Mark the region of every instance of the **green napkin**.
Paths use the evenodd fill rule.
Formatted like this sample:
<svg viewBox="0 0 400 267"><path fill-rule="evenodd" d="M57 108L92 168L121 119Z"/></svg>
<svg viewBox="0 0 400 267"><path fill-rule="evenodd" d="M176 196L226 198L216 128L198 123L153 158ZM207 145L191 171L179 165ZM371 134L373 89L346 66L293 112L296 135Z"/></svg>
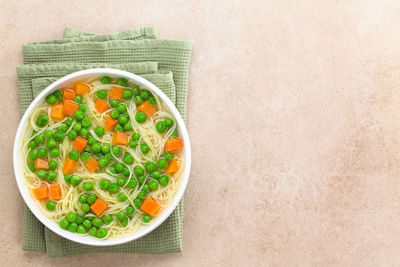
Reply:
<svg viewBox="0 0 400 267"><path fill-rule="evenodd" d="M82 43L83 47L78 45L72 54L78 58L69 59L71 46L63 41L55 41L51 43L42 43L28 44L24 46L24 61L32 65L19 66L17 70L21 101L21 112L24 112L35 95L56 79L74 71L96 67L111 67L125 70L141 75L151 81L167 94L178 107L179 111L185 113L186 107L187 83L187 74L191 50L191 46L189 42L162 41L157 44L153 43L147 48L145 43L135 44L141 41L107 41L116 40L115 36L129 40L145 38L157 38L154 28L144 28L112 35L104 35L93 42L89 40L94 37L92 33L86 33L76 29L67 28L64 35L75 44ZM123 245L108 247L94 247L81 245L62 238L42 226L26 207L25 210L23 240L23 248L27 250L47 250L49 256L68 256L82 253L97 252L159 253L177 252L181 251L182 243L182 232L183 200L174 212L158 229L138 240ZM126 50L134 53L137 57L130 55L129 60L123 59L127 52L119 53L121 43L128 42L134 49L125 44ZM90 48L93 43L95 50L103 42L102 53L92 53ZM168 60L173 53L177 58L168 65ZM150 51L156 52L157 56L149 56ZM37 62L42 64L36 64L34 53L37 53ZM159 68L159 62L162 62L163 68ZM141 52L145 52L146 56L141 56ZM179 82L179 89L174 83ZM175 66L168 70L167 66ZM79 56L85 59L80 61ZM170 51L164 56L165 51ZM80 64L74 63L75 59ZM102 60L103 56L108 60Z"/></svg>

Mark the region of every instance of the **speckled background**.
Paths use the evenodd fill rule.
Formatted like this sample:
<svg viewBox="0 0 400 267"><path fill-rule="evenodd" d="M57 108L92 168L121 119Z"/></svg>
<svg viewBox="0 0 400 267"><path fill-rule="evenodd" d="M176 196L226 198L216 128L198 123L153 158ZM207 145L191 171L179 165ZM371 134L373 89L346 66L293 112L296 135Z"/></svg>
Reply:
<svg viewBox="0 0 400 267"><path fill-rule="evenodd" d="M320 1L130 1L23 1L1 0L0 5L0 65L1 89L0 108L0 192L1 228L0 265L63 266L233 266L300 265L305 266L348 265L400 265L400 1ZM193 153L193 166L185 200L183 252L175 255L86 255L54 260L39 252L25 252L21 250L23 206L12 172L12 142L20 118L15 67L22 62L22 43L60 38L66 25L100 33L109 33L152 24L158 28L161 38L194 40L194 46L190 76L190 90L188 102L188 127L191 137Z"/></svg>

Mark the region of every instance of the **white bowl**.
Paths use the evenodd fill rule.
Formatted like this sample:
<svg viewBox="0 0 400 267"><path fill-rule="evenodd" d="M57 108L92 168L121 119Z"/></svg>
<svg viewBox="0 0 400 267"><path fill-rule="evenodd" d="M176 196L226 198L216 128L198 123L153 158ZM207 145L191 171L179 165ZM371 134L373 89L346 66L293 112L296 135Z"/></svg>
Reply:
<svg viewBox="0 0 400 267"><path fill-rule="evenodd" d="M131 241L141 238L155 229L159 226L169 217L176 207L184 194L188 182L191 164L191 151L188 133L181 116L172 102L159 88L147 80L137 75L121 70L106 68L95 68L72 73L54 82L41 92L32 102L21 119L14 142L13 157L14 170L18 187L21 194L26 204L39 221L52 231L61 236L72 241L83 244L97 246L106 246L122 244ZM137 232L120 237L104 240L89 236L84 236L61 229L58 224L50 220L42 214L34 202L24 183L24 178L21 166L20 154L21 142L21 134L32 112L45 98L48 94L75 80L95 74L100 75L107 75L113 77L123 77L134 81L146 87L159 96L161 100L165 103L174 116L176 120L179 132L185 145L183 153L185 160L185 167L177 193L173 200L170 204L157 218L153 219L151 224L141 227Z"/></svg>

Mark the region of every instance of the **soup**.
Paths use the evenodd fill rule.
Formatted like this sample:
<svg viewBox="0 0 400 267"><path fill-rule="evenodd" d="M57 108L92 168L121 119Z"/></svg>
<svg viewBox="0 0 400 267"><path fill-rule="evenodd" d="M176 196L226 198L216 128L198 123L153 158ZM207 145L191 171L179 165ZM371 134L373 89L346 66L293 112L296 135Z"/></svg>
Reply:
<svg viewBox="0 0 400 267"><path fill-rule="evenodd" d="M96 76L74 82L46 96L45 100L32 113L24 130L22 152L24 171L24 183L42 213L48 218L56 222L64 230L103 239L116 237L135 232L144 225L149 224L167 207L177 192L185 164L182 153L183 143L180 137L175 119L164 103L150 90L124 78L113 78L106 76Z"/></svg>

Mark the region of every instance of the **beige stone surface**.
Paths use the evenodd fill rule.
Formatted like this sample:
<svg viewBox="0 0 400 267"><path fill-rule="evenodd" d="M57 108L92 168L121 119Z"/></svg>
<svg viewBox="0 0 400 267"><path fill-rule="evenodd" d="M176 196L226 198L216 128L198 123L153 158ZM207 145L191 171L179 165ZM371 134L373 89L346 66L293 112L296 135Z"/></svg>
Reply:
<svg viewBox="0 0 400 267"><path fill-rule="evenodd" d="M0 195L1 225L0 266L215 266L249 266L400 265L400 1L320 1L174 1L83 1L79 0L57 1L28 1L0 0L0 33L0 115ZM193 166L185 200L183 253L168 255L134 255L96 254L54 259L41 252L25 252L21 250L23 206L12 172L12 144L20 116L15 66L22 64L22 43L60 38L66 25L100 33L109 33L145 25L155 25L163 38L193 40L194 46L190 75L190 87L187 125L191 136L193 155Z"/></svg>

